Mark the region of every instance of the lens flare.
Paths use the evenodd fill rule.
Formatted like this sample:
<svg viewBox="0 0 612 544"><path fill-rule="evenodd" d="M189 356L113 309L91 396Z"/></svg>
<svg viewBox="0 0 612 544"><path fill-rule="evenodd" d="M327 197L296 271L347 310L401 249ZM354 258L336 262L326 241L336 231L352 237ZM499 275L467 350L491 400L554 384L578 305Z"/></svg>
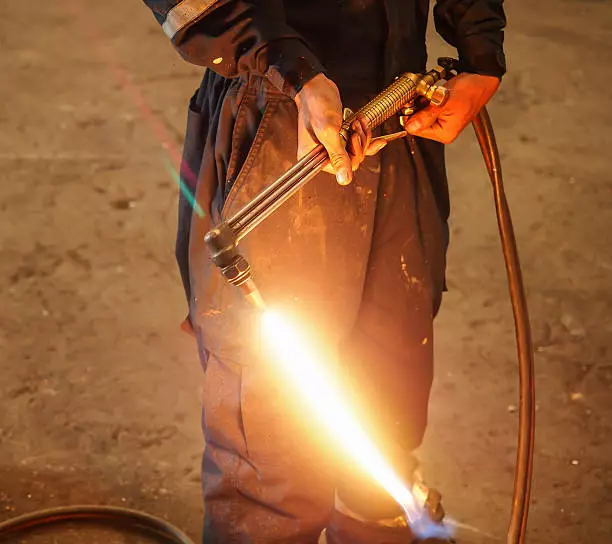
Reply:
<svg viewBox="0 0 612 544"><path fill-rule="evenodd" d="M334 380L315 353L311 352L308 345L280 315L268 310L262 314L262 331L265 344L273 354L275 362L279 364L288 378L289 377L332 436L338 443L357 463L361 468L371 474L376 480L398 503L404 510L407 520L414 532L418 531L418 536L425 534L430 536L443 530L446 537L446 528L429 520L421 504L417 502L410 489L405 485L392 468L341 399L340 393L334 386Z"/></svg>
<svg viewBox="0 0 612 544"><path fill-rule="evenodd" d="M195 213L201 218L205 216L205 213L198 202L193 194L185 182L174 168L167 157L164 162L167 169L173 179L178 186L180 191L187 200Z"/></svg>

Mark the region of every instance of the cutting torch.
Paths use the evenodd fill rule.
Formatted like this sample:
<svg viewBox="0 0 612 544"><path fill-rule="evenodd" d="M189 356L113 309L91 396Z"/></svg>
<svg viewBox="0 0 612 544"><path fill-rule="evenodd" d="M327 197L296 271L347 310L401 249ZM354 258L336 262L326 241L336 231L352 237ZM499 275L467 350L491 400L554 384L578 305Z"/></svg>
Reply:
<svg viewBox="0 0 612 544"><path fill-rule="evenodd" d="M205 234L205 241L213 261L229 283L241 289L248 301L258 309L264 309L263 299L253 280L250 266L244 256L238 252L238 242L269 216L326 166L329 156L323 145L319 144L277 179L232 216ZM441 83L453 76L454 59L440 58L436 67L424 74L407 72L397 77L391 84L355 113L346 110L340 133L345 142L349 141L352 132L350 127L356 118L361 118L372 131L394 115L399 113L402 120L424 104L430 103L440 107L448 99L449 91ZM404 130L396 133L380 136L381 140L390 141L408 135Z"/></svg>

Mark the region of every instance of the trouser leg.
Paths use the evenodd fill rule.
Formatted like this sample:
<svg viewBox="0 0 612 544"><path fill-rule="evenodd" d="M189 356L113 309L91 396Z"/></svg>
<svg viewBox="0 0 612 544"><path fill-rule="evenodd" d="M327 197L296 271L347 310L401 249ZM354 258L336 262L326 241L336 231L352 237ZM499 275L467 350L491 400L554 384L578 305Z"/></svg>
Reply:
<svg viewBox="0 0 612 544"><path fill-rule="evenodd" d="M263 368L242 366L206 354L205 363L203 424L206 443L203 461L203 492L205 505L204 544L316 544L331 512L333 501L333 480L331 472L306 429L306 422L294 416L284 383Z"/></svg>

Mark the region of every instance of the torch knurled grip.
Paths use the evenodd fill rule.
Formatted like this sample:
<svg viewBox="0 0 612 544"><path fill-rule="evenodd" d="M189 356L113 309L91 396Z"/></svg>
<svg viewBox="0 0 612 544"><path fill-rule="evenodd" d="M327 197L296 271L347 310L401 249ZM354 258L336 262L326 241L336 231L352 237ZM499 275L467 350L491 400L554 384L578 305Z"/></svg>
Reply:
<svg viewBox="0 0 612 544"><path fill-rule="evenodd" d="M348 141L351 123L359 116L364 117L370 129L376 128L401 110L408 104L412 103L418 94L429 99L431 93L436 87L436 83L447 76L447 69L439 65L425 74L420 74L407 72L401 75L391 84L365 105L343 122L340 132L344 139Z"/></svg>
<svg viewBox="0 0 612 544"><path fill-rule="evenodd" d="M409 73L405 73L400 76L390 85L355 113L344 121L341 128L341 133L346 140L350 131L350 126L353 120L359 116L364 117L371 129L376 128L399 111L408 102L414 99L417 93L418 82L420 78L418 74Z"/></svg>

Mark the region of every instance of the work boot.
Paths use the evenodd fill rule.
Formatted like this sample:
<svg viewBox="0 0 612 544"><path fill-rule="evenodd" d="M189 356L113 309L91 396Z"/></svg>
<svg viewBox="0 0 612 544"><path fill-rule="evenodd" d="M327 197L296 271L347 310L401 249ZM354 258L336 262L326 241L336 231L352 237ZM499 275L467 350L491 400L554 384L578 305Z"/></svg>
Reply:
<svg viewBox="0 0 612 544"><path fill-rule="evenodd" d="M408 526L404 517L395 521L395 527L388 522L384 525L377 523L360 521L335 511L332 515L330 526L325 532L325 544L456 544L451 538L416 538Z"/></svg>
<svg viewBox="0 0 612 544"><path fill-rule="evenodd" d="M340 498L336 496L335 509L326 534L327 544L406 544L411 543L450 544L454 542L450 537L449 532L443 523L445 513L441 503L441 496L439 492L426 486L415 469L412 481L412 491L416 501L423 511L422 521L417 523L410 527L404 514L400 514L394 517L386 519L375 519L350 509ZM370 507L369 512L370 516L376 509Z"/></svg>

